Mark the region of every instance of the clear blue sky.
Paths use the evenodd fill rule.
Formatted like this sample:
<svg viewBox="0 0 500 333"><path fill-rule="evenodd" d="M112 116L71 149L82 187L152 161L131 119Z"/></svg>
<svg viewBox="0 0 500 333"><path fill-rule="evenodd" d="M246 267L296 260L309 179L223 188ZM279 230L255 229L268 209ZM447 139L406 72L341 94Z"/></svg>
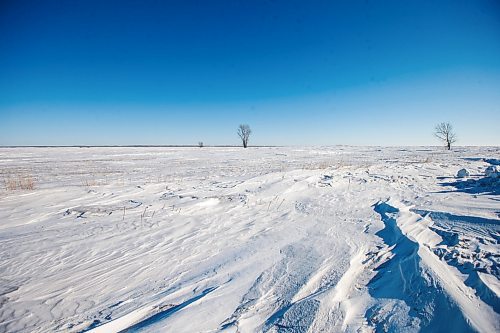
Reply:
<svg viewBox="0 0 500 333"><path fill-rule="evenodd" d="M500 145L500 4L499 0L483 1L296 1L290 0L250 1L95 1L91 0L59 1L2 0L0 4L0 145L157 144L239 144L235 129L241 123L248 123L254 131L249 144L327 145L332 144L388 145L420 145L437 144L432 135L434 124L449 120L455 127L461 145Z"/></svg>

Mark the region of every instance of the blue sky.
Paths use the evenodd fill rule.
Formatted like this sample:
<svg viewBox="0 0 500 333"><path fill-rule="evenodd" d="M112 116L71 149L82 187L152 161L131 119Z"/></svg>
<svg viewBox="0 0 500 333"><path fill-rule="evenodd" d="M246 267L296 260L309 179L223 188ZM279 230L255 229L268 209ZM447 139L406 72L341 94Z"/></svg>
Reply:
<svg viewBox="0 0 500 333"><path fill-rule="evenodd" d="M253 130L250 144L332 145L337 144L380 145L419 145L438 144L431 134L434 124L449 120L455 127L461 145L500 145L500 3L496 1L216 1L11 1L0 3L0 145L157 144L239 144L235 128L241 123L249 123Z"/></svg>

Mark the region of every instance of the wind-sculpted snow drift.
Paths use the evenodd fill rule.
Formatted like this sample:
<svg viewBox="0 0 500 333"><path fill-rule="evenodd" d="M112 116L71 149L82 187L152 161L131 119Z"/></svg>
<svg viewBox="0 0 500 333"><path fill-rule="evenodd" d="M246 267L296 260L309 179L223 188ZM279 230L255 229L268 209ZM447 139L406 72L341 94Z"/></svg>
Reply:
<svg viewBox="0 0 500 333"><path fill-rule="evenodd" d="M393 332L500 332L500 215L499 178L491 175L492 165L498 165L500 148L457 148L452 152L434 148L365 148L338 146L311 148L159 148L0 148L0 181L28 176L35 180L35 190L0 190L0 332L355 332L362 331ZM469 174L456 179L457 171L465 167Z"/></svg>

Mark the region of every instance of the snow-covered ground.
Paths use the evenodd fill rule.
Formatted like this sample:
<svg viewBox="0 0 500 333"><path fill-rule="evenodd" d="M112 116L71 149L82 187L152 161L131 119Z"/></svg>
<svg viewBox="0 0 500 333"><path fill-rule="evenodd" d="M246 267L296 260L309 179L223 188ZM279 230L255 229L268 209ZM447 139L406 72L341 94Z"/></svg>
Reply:
<svg viewBox="0 0 500 333"><path fill-rule="evenodd" d="M341 331L454 332L471 331L500 332L500 178L484 177L486 168L499 162L500 148L457 148L450 152L437 148L367 148L336 146L293 148L0 148L0 180L5 183L0 192L0 332L147 332L337 332ZM11 184L33 177L35 189L13 189ZM454 176L464 167L471 174L463 179Z"/></svg>

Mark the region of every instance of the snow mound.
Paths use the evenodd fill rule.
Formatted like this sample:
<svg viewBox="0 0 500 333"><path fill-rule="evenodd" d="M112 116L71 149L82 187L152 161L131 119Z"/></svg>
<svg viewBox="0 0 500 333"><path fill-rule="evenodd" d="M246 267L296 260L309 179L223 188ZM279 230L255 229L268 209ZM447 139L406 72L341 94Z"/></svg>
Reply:
<svg viewBox="0 0 500 333"><path fill-rule="evenodd" d="M500 177L500 173L497 168L496 166L492 165L488 167L487 167L485 171L485 176L491 178L498 178Z"/></svg>
<svg viewBox="0 0 500 333"><path fill-rule="evenodd" d="M500 159L485 159L484 161L488 163L494 165L498 165L496 166L500 165Z"/></svg>
<svg viewBox="0 0 500 333"><path fill-rule="evenodd" d="M457 178L464 178L469 176L470 174L468 170L464 168L462 169L460 169L457 173Z"/></svg>

